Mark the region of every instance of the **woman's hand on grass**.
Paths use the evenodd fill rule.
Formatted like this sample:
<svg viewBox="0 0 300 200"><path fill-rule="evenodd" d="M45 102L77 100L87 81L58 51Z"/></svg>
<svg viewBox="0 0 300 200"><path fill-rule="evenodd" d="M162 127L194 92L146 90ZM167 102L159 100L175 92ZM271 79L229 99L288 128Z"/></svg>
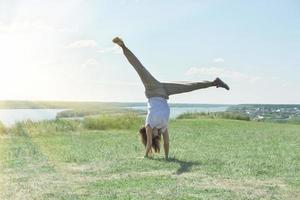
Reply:
<svg viewBox="0 0 300 200"><path fill-rule="evenodd" d="M147 155L145 155L144 158L147 159L152 159L154 157Z"/></svg>

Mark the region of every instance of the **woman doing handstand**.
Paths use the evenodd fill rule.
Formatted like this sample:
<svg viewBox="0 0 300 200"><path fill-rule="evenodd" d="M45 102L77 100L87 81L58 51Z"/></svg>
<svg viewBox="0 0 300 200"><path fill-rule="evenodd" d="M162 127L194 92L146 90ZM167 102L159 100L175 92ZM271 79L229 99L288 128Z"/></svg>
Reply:
<svg viewBox="0 0 300 200"><path fill-rule="evenodd" d="M168 124L170 112L170 109L167 101L170 95L178 94L211 87L220 87L229 90L228 85L218 78L213 81L194 82L184 83L169 83L161 82L155 79L147 70L132 52L125 46L124 42L120 38L116 37L112 41L121 47L125 56L129 62L134 68L138 74L145 88L145 94L148 99L147 105L148 109L145 124L146 125L139 130L142 140L142 141L146 148L146 152L145 156L148 157L149 153L152 152L152 147L158 153L160 149L160 135L163 134L164 146L165 158L168 159L169 149L169 143Z"/></svg>

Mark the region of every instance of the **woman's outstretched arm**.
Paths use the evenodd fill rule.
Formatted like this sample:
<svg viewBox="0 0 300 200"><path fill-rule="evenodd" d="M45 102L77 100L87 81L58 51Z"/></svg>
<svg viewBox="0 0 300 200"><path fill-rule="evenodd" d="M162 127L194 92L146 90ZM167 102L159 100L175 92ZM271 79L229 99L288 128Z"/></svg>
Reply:
<svg viewBox="0 0 300 200"><path fill-rule="evenodd" d="M164 147L165 157L167 159L168 159L169 149L169 137L168 130L167 128L163 134Z"/></svg>
<svg viewBox="0 0 300 200"><path fill-rule="evenodd" d="M153 131L151 127L148 125L146 127L147 143L146 148L146 152L145 156L148 157L149 153L151 153L152 143L152 131Z"/></svg>

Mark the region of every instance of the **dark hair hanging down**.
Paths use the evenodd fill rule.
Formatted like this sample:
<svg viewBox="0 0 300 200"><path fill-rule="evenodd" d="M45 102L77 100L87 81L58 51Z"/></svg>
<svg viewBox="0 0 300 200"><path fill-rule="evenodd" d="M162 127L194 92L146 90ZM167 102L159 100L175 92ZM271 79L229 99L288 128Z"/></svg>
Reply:
<svg viewBox="0 0 300 200"><path fill-rule="evenodd" d="M158 135L152 135L152 147L155 152L158 153L160 152L160 145L161 137L160 130ZM147 143L147 139L146 130L145 126L141 128L140 128L139 132L141 139L141 140L145 147L146 147Z"/></svg>

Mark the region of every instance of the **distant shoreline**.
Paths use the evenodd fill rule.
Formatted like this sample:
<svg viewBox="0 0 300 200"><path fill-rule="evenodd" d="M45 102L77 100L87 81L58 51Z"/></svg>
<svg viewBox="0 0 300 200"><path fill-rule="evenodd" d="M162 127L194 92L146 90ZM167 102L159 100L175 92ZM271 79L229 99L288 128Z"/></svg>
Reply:
<svg viewBox="0 0 300 200"><path fill-rule="evenodd" d="M63 109L72 109L84 107L94 108L99 106L120 107L118 108L137 106L146 106L146 102L107 102L85 101L44 101L10 100L0 100L0 109L40 109L44 108ZM204 107L208 107L215 106L213 107L236 106L283 106L281 107L289 106L299 106L300 104L244 104L220 104L200 103L168 103L173 107L200 107L198 106Z"/></svg>

